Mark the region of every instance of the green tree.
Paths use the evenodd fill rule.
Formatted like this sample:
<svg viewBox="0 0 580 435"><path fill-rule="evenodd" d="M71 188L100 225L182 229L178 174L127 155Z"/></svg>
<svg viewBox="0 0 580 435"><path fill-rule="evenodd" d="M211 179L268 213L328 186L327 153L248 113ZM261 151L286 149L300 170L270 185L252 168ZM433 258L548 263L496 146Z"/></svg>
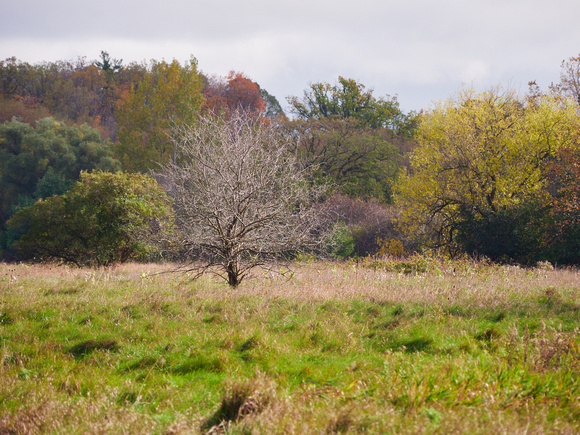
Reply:
<svg viewBox="0 0 580 435"><path fill-rule="evenodd" d="M266 89L260 88L260 93L265 104L264 116L269 119L273 121L280 119L286 119L285 113L282 107L276 97L270 94Z"/></svg>
<svg viewBox="0 0 580 435"><path fill-rule="evenodd" d="M311 84L309 89L304 92L304 96L302 100L297 97L290 97L288 101L292 107L292 111L300 120L315 119L323 119L328 117L337 116L343 119L350 118L355 118L372 128L386 128L398 135L410 136L415 125L416 115L412 113L407 115L402 112L396 99L388 96L381 98L375 98L372 90L365 90L365 86L352 79L347 79L339 76L337 84L333 85L323 82Z"/></svg>
<svg viewBox="0 0 580 435"><path fill-rule="evenodd" d="M403 164L404 142L409 142L417 117L413 114L406 115L402 112L395 98L375 98L372 91L365 90L365 86L353 80L339 77L338 84L319 83L313 84L305 91L303 100L296 97L288 98L297 119L282 123L284 128L298 137L298 151L303 161L317 167L319 175L335 183L346 195L365 199L376 198L385 202L392 201L392 187Z"/></svg>
<svg viewBox="0 0 580 435"><path fill-rule="evenodd" d="M347 195L366 199L375 198L387 202L391 200L393 184L397 176L402 158L399 150L392 142L391 133L385 129L372 129L362 121L353 117L344 119L337 116L315 119L289 121L285 123L287 129L298 136L298 155L305 164L316 167L316 173L319 178L332 181Z"/></svg>
<svg viewBox="0 0 580 435"><path fill-rule="evenodd" d="M117 113L119 125L118 140L115 146L116 155L121 160L124 170L142 172L146 172L172 159L175 151L170 135L171 126L175 123L193 123L200 111L203 101L202 89L203 83L202 77L197 68L197 61L193 58L182 67L175 59L171 63L161 62L154 62L150 70L138 85L119 106Z"/></svg>
<svg viewBox="0 0 580 435"><path fill-rule="evenodd" d="M528 99L519 97L515 92L497 88L480 93L467 89L456 97L440 103L422 117L417 136L418 146L411 158L411 171L400 180L397 190L397 201L405 210L404 222L409 232L424 235L426 242L435 246L445 246L451 253L460 247L457 235L467 222L480 228L489 228L489 222L501 222L500 215L511 215L517 210L526 211L525 204L533 204L539 208L549 205L550 196L546 190L546 175L542 168L560 148L576 146L579 130L579 120L574 102L554 95L536 95Z"/></svg>
<svg viewBox="0 0 580 435"><path fill-rule="evenodd" d="M31 203L30 201L62 192L63 185L69 186L78 179L81 170L93 170L116 171L120 170L120 163L113 158L108 142L101 139L98 131L87 126L68 126L51 118L46 118L36 122L35 127L16 120L0 125L0 224L4 230L4 223L12 215L15 205ZM61 179L57 184L55 177ZM53 186L55 190L51 191L49 186Z"/></svg>
<svg viewBox="0 0 580 435"><path fill-rule="evenodd" d="M31 66L29 64L21 62L15 57L10 57L0 62L0 93L6 97L14 95L19 95L23 96L29 79L30 70Z"/></svg>
<svg viewBox="0 0 580 435"><path fill-rule="evenodd" d="M101 55L100 56L101 60L95 61L92 63L97 67L104 71L107 75L112 75L122 70L122 59L114 59L110 57L109 53L105 51L101 51Z"/></svg>
<svg viewBox="0 0 580 435"><path fill-rule="evenodd" d="M127 261L132 258L142 259L156 252L157 246L153 241L172 229L172 212L170 199L154 179L142 174L112 173L98 171L90 173L82 172L80 179L71 190L63 195L37 201L34 205L18 211L9 222L9 230L21 236L12 246L19 258L40 261L54 261L81 266L106 266Z"/></svg>

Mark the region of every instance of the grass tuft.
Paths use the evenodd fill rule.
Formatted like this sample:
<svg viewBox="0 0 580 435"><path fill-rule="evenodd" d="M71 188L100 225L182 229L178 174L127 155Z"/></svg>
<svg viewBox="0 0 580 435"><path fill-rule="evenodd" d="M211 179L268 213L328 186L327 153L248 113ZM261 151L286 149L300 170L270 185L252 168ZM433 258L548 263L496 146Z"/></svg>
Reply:
<svg viewBox="0 0 580 435"><path fill-rule="evenodd" d="M218 373L224 371L225 366L221 359L216 356L197 355L190 358L174 367L171 371L172 373L180 375L187 375L193 373L204 371Z"/></svg>
<svg viewBox="0 0 580 435"><path fill-rule="evenodd" d="M491 341L491 340L499 338L501 336L501 332L494 328L488 328L483 332L475 336L475 339L481 341Z"/></svg>
<svg viewBox="0 0 580 435"><path fill-rule="evenodd" d="M90 340L84 341L73 346L69 349L69 353L73 355L76 358L82 358L90 354L96 350L101 350L110 351L114 352L119 350L119 346L115 340L109 339L94 340Z"/></svg>
<svg viewBox="0 0 580 435"><path fill-rule="evenodd" d="M203 422L201 428L210 433L216 433L222 429L231 427L232 423L240 423L245 419L256 416L261 413L272 400L273 396L271 388L263 389L264 383L258 379L255 378L247 381L235 383L228 387L220 402L218 409L208 418Z"/></svg>
<svg viewBox="0 0 580 435"><path fill-rule="evenodd" d="M14 319L11 317L9 313L3 312L4 313L0 313L0 326L5 325L9 325L13 323L14 323Z"/></svg>

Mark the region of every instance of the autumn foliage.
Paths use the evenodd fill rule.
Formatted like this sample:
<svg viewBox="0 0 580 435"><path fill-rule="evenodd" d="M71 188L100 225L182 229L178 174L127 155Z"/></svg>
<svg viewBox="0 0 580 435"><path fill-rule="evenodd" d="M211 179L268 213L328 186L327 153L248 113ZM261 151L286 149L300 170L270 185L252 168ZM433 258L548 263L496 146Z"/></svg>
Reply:
<svg viewBox="0 0 580 435"><path fill-rule="evenodd" d="M115 146L115 151L125 170L143 172L157 168L159 164L164 163L173 158L174 152L173 144L169 134L172 126L177 123L194 124L204 100L201 93L203 78L197 67L197 61L192 58L183 65L174 60L170 63L164 61L152 63L151 69L137 85L133 87L125 99L118 105L117 116L119 125L118 140Z"/></svg>
<svg viewBox="0 0 580 435"><path fill-rule="evenodd" d="M203 75L194 57L182 64L175 60L125 64L103 51L97 60L78 59L30 64L13 57L0 61L0 148L4 163L0 164L0 245L6 249L14 240L6 229L6 221L18 211L55 194L61 195L76 182L81 170L102 169L147 173L179 161L180 145L170 133L177 128L198 128L201 117L217 115L226 121L241 110L274 134L289 140L300 167L312 171L314 185L331 184L342 206L355 206L361 217L383 215L379 223L342 217L338 221L356 251L374 254L403 241L405 252L416 247L442 248L451 255L465 253L524 263L545 260L561 263L580 263L580 143L580 55L563 61L560 80L545 92L533 81L526 96L498 86L482 92L466 89L424 111L404 113L395 97L373 95L373 90L351 78L341 76L333 83L315 82L308 86L301 97L288 97L292 118L287 118L277 99L242 72L232 71L224 77Z"/></svg>
<svg viewBox="0 0 580 435"><path fill-rule="evenodd" d="M80 124L85 123L98 130L104 138L115 139L118 126L116 116L116 107L128 94L131 88L142 79L147 69L145 65L134 63L122 67L118 64L111 65L102 58L100 64L108 69L98 66L99 62L91 63L83 57L70 61L46 62L32 65L12 57L0 62L0 122L9 121L14 115L27 122L32 122L50 115L60 120L65 120ZM108 56L105 52L101 56Z"/></svg>
<svg viewBox="0 0 580 435"><path fill-rule="evenodd" d="M554 190L554 196L549 214L549 218L545 227L544 247L553 252L552 256L560 262L569 263L580 263L580 151L576 149L564 149L558 154L558 158L548 165L548 174Z"/></svg>
<svg viewBox="0 0 580 435"><path fill-rule="evenodd" d="M261 114L266 108L266 104L263 99L258 85L243 74L239 72L231 71L226 78L215 77L208 80L203 92L205 99L204 109L217 113L222 111L228 113L239 110L256 114Z"/></svg>
<svg viewBox="0 0 580 435"><path fill-rule="evenodd" d="M411 159L411 171L400 180L397 187L397 201L404 209L404 222L412 232L423 235L426 246L443 248L452 255L461 252L479 253L498 259L513 259L529 262L551 254L541 250L542 239L540 222L544 220L543 212L551 207L552 199L548 187L545 167L564 149L577 149L580 126L576 102L553 94L535 95L532 99L519 96L513 91L496 88L479 93L469 89L438 105L423 117L417 136L419 145ZM554 205L556 209L569 209L574 203L573 191L565 190L561 192L567 200L563 203L557 196ZM557 169L555 178L562 183L567 171L574 171L574 165L568 164ZM559 219L565 215L558 211Z"/></svg>

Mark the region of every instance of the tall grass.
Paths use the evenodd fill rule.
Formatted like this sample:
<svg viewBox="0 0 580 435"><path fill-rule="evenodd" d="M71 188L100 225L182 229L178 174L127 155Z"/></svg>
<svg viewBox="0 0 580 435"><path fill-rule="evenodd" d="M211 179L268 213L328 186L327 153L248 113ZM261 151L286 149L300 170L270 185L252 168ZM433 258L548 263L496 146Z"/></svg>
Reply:
<svg viewBox="0 0 580 435"><path fill-rule="evenodd" d="M186 275L165 273L172 266L132 264L111 269L92 270L50 266L0 265L0 433L386 433L474 432L479 433L576 433L580 431L580 274L574 269L553 270L547 267L526 269L463 260L453 262L416 257L402 261L336 263L296 263L291 271L259 272L234 291L220 281L207 277L191 282Z"/></svg>

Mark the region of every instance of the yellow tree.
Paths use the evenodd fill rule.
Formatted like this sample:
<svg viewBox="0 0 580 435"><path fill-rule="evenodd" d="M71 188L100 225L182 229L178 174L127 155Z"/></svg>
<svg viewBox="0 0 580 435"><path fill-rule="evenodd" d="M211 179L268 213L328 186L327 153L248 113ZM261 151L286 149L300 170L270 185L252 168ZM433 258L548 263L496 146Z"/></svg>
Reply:
<svg viewBox="0 0 580 435"><path fill-rule="evenodd" d="M545 188L545 174L542 166L562 147L575 146L579 130L577 108L575 102L552 95L537 95L533 98L522 98L512 91L496 88L480 93L468 88L456 97L440 103L422 117L417 133L418 146L411 158L411 170L400 180L395 198L405 211L403 221L409 230L422 235L435 246L444 246L452 252L457 246L457 232L466 219L491 220L500 212L515 208L524 203L548 204L549 198Z"/></svg>
<svg viewBox="0 0 580 435"><path fill-rule="evenodd" d="M172 158L174 150L169 132L173 122L189 124L193 123L200 111L203 101L202 88L203 84L202 77L197 68L197 61L193 58L183 66L174 59L170 64L164 61L154 62L150 69L138 86L132 90L125 100L118 106L118 120L119 124L118 139L115 150L116 156L122 163L124 170L143 172L156 168L160 164L168 162Z"/></svg>

